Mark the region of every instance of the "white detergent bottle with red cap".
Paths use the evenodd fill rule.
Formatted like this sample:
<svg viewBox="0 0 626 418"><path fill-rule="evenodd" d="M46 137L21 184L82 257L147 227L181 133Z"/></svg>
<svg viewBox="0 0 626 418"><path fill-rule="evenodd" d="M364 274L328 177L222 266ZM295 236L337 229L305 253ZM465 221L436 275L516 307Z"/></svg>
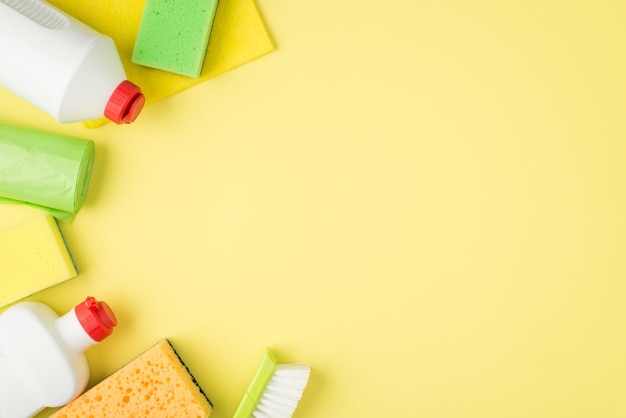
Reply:
<svg viewBox="0 0 626 418"><path fill-rule="evenodd" d="M145 99L140 88L128 80L115 44L112 39L48 4L40 0L0 0L0 85L51 115L61 123L66 123L107 118L118 124L132 123L144 107Z"/></svg>
<svg viewBox="0 0 626 418"><path fill-rule="evenodd" d="M107 303L89 297L63 316L57 315L48 305L32 301L22 302L12 306L0 315L0 418L25 418L33 416L45 408L65 405L83 392L89 380L89 368L84 351L110 335L117 322L115 315Z"/></svg>

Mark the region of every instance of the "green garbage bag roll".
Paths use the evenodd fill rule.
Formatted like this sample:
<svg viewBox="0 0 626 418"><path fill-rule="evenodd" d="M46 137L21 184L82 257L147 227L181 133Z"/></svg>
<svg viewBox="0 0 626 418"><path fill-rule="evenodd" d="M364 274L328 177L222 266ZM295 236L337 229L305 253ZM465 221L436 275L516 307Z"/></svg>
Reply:
<svg viewBox="0 0 626 418"><path fill-rule="evenodd" d="M86 198L95 156L95 146L94 141L7 124L0 122L0 202L22 203L41 208L59 219L68 222L80 210Z"/></svg>

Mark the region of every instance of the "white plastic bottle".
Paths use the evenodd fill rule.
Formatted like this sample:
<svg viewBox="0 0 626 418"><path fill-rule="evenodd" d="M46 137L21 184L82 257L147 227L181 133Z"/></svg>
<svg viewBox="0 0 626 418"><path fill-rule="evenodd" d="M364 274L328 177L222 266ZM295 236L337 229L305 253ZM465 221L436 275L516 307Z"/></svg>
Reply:
<svg viewBox="0 0 626 418"><path fill-rule="evenodd" d="M92 120L105 117L119 124L133 122L143 108L145 100L140 88L127 80L125 72L113 40L41 0L0 0L0 85L51 115L60 122L65 123Z"/></svg>
<svg viewBox="0 0 626 418"><path fill-rule="evenodd" d="M38 302L23 302L12 306L0 315L0 418L24 418L31 417L47 407L56 407L64 405L82 393L88 383L89 367L83 352L87 349L110 335L117 322L114 314L108 305L89 296L86 300L64 315L59 317L49 306Z"/></svg>

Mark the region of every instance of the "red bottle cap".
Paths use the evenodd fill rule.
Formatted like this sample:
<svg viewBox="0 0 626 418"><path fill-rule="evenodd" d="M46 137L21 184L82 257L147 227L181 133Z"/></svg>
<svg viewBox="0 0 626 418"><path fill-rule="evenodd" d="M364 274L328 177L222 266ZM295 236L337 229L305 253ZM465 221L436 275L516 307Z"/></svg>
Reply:
<svg viewBox="0 0 626 418"><path fill-rule="evenodd" d="M93 297L90 296L83 302L75 307L75 312L79 322L90 337L97 342L101 341L112 333L113 329L117 324L117 320L111 308L104 302L98 301Z"/></svg>
<svg viewBox="0 0 626 418"><path fill-rule="evenodd" d="M104 116L117 124L130 123L135 120L143 108L145 103L145 98L140 88L128 80L124 80L115 89L105 107Z"/></svg>

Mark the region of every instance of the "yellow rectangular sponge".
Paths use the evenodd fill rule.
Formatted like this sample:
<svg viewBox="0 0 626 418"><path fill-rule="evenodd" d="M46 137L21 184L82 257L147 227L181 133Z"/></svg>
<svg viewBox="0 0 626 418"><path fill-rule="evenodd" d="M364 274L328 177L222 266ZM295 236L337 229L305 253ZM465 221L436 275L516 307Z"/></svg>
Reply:
<svg viewBox="0 0 626 418"><path fill-rule="evenodd" d="M78 272L73 262L56 220L51 215L41 215L11 228L0 233L0 306L6 305L59 283L77 276Z"/></svg>
<svg viewBox="0 0 626 418"><path fill-rule="evenodd" d="M166 338L157 344L50 416L50 418L83 418L87 417L110 418L141 417L164 418L174 417L205 418L209 416L214 408L170 343Z"/></svg>

